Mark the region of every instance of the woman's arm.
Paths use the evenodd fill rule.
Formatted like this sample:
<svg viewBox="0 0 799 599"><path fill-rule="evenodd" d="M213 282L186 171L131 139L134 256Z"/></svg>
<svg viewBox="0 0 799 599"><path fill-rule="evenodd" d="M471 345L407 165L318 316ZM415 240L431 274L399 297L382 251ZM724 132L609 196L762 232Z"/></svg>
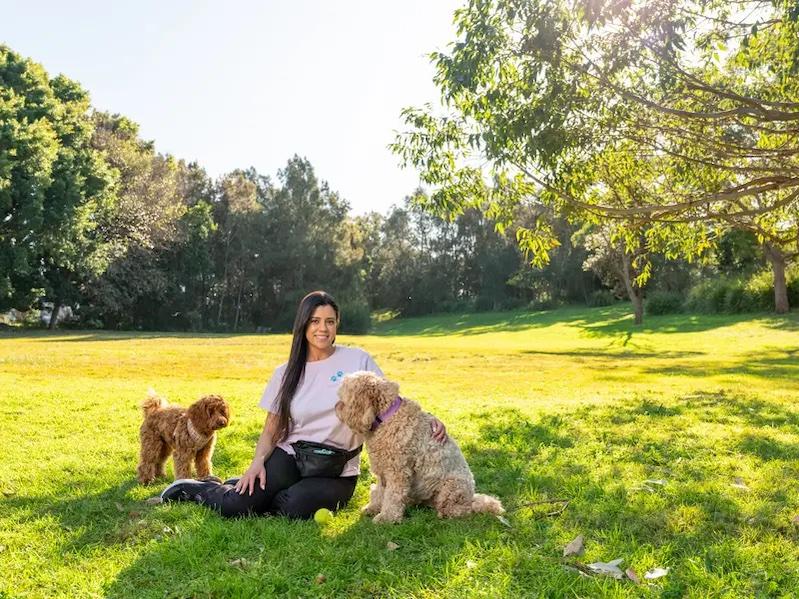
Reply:
<svg viewBox="0 0 799 599"><path fill-rule="evenodd" d="M235 485L235 489L240 495L246 492L251 496L255 487L256 481L260 481L259 485L262 490L265 489L266 481L266 473L264 465L265 461L271 454L274 449L273 437L277 426L277 419L271 413L267 413L263 428L256 445L255 454L250 466Z"/></svg>

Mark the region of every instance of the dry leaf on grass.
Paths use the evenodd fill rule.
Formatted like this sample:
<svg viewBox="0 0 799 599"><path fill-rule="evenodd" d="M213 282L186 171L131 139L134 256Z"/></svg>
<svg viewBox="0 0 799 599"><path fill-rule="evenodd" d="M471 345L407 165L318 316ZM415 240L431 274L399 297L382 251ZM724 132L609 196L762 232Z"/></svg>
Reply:
<svg viewBox="0 0 799 599"><path fill-rule="evenodd" d="M246 558L240 558L230 561L229 564L230 566L239 568L244 569L248 568L250 564Z"/></svg>
<svg viewBox="0 0 799 599"><path fill-rule="evenodd" d="M497 515L496 518L504 525L509 528L513 528L512 527L510 523L505 517L501 515Z"/></svg>
<svg viewBox="0 0 799 599"><path fill-rule="evenodd" d="M730 483L730 487L731 486L738 489L745 490L749 490L749 488L741 477L736 477L733 483Z"/></svg>
<svg viewBox="0 0 799 599"><path fill-rule="evenodd" d="M644 574L644 578L648 580L652 580L660 578L666 576L669 572L669 568L662 568L658 567L653 569L649 571Z"/></svg>
<svg viewBox="0 0 799 599"><path fill-rule="evenodd" d="M477 565L477 563L471 560L467 560L465 564L468 569L472 569L476 567Z"/></svg>
<svg viewBox="0 0 799 599"><path fill-rule="evenodd" d="M123 512L125 511L125 507L120 503L119 502L115 502L115 506L118 511Z"/></svg>
<svg viewBox="0 0 799 599"><path fill-rule="evenodd" d="M149 505L154 505L161 504L163 499L159 496L155 496L149 498L145 500L145 503Z"/></svg>
<svg viewBox="0 0 799 599"><path fill-rule="evenodd" d="M634 584L640 585L641 583L640 579L637 574L635 570L631 568L630 568L625 571L627 578L631 580Z"/></svg>
<svg viewBox="0 0 799 599"><path fill-rule="evenodd" d="M666 485L666 480L662 479L648 479L642 482L645 482L643 483L662 486Z"/></svg>
<svg viewBox="0 0 799 599"><path fill-rule="evenodd" d="M320 573L315 578L316 585L317 584L321 584L325 582L326 581L326 577L325 575Z"/></svg>
<svg viewBox="0 0 799 599"><path fill-rule="evenodd" d="M798 525L799 525L799 514L797 514L797 515L793 517L792 522L793 524Z"/></svg>
<svg viewBox="0 0 799 599"><path fill-rule="evenodd" d="M624 577L624 573L620 570L619 565L623 560L623 558L619 558L607 563L601 562L597 562L586 565L590 570L595 573L610 576L617 579L621 579Z"/></svg>
<svg viewBox="0 0 799 599"><path fill-rule="evenodd" d="M397 550L400 546L392 541L388 541L386 547L389 551L393 551Z"/></svg>
<svg viewBox="0 0 799 599"><path fill-rule="evenodd" d="M583 535L578 535L576 538L566 545L563 551L563 556L565 557L582 555L584 551L584 539Z"/></svg>

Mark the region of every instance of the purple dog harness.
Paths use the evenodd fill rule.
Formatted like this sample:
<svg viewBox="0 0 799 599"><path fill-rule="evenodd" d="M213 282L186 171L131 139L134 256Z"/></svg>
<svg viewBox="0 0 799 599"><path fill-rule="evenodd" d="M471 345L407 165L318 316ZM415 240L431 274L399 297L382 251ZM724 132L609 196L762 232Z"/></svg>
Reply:
<svg viewBox="0 0 799 599"><path fill-rule="evenodd" d="M387 410L375 417L375 418L371 426L370 431L375 431L383 422L387 420L396 413L404 401L402 397L397 396L395 400L391 403Z"/></svg>

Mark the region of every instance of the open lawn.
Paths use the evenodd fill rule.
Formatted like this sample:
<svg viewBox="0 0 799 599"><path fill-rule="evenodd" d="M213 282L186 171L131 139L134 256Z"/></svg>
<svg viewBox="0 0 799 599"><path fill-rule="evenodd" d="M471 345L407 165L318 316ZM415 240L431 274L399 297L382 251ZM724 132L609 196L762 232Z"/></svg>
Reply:
<svg viewBox="0 0 799 599"><path fill-rule="evenodd" d="M222 393L234 407L233 426L220 432L214 463L217 475L237 475L248 465L264 416L256 404L267 378L288 353L288 335L200 335L98 332L4 333L0 339L0 502L0 597L253 597L257 596L346 597L797 597L799 586L799 482L799 317L679 316L648 318L643 328L635 330L624 306L600 309L565 309L552 312L452 315L382 323L374 335L338 339L370 351L390 379L444 421L470 461L480 490L500 496L508 508L507 525L485 514L466 521L439 521L430 510L413 509L404 524L378 527L359 515L370 483L366 459L354 501L327 526L269 518L227 521L196 505L147 505L144 501L163 487L143 488L134 481L140 403L149 387L184 405L204 393ZM646 584L583 575L569 565L619 559ZM562 558L563 547L580 533L586 538L584 556ZM529 503L560 498L570 500L560 515L546 515L559 505ZM643 574L656 566L670 569L666 577L644 582Z"/></svg>

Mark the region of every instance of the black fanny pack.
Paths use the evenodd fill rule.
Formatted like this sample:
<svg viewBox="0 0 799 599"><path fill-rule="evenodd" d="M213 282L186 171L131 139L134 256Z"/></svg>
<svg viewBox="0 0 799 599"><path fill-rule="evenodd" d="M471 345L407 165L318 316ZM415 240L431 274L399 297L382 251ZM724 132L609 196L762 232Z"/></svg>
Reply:
<svg viewBox="0 0 799 599"><path fill-rule="evenodd" d="M325 444L307 441L298 441L291 444L295 454L296 465L302 477L336 477L340 476L347 462L360 453L362 446L349 451L344 450Z"/></svg>

